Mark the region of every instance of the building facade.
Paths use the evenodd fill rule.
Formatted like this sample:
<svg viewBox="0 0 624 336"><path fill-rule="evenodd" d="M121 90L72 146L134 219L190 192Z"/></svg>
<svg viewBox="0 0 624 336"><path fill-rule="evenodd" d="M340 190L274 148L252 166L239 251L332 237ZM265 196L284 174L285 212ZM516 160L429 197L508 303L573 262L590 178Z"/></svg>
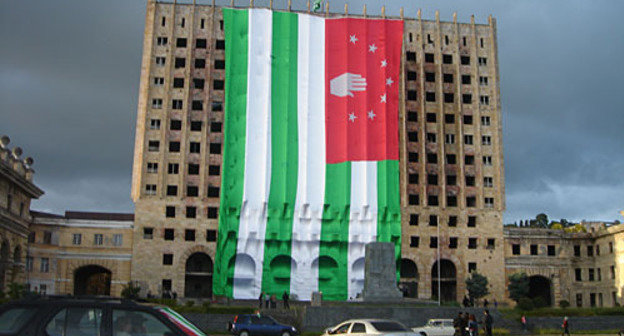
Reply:
<svg viewBox="0 0 624 336"><path fill-rule="evenodd" d="M405 27L400 100L400 169L402 216L402 286L409 296L428 299L440 295L443 300L460 300L465 293L464 282L470 271L477 270L489 277L493 295L503 297L505 281L503 274L496 270L504 268L502 213L505 207L498 68L495 19L489 18L487 24L448 22L441 22L437 13L435 20L423 20L419 14L417 18L403 18ZM132 268L132 278L154 293L169 290L185 296L209 296L217 230L220 185L225 66L222 8L206 5L163 3L148 1L146 14L133 172L132 197L135 203L135 219ZM340 16L327 13L319 15Z"/></svg>
<svg viewBox="0 0 624 336"><path fill-rule="evenodd" d="M25 265L26 271L26 283L30 290L44 294L105 295L120 297L122 288L130 282L133 233L133 214L78 212L67 211L64 215L58 215L40 212L33 212L33 221L30 227Z"/></svg>
<svg viewBox="0 0 624 336"><path fill-rule="evenodd" d="M25 279L24 266L24 257L26 253L29 225L31 221L30 208L31 200L39 198L44 192L33 183L34 170L32 169L33 159L29 157L21 160L22 151L20 147L9 148L10 138L4 135L0 139L0 291L6 292L8 283L23 283Z"/></svg>

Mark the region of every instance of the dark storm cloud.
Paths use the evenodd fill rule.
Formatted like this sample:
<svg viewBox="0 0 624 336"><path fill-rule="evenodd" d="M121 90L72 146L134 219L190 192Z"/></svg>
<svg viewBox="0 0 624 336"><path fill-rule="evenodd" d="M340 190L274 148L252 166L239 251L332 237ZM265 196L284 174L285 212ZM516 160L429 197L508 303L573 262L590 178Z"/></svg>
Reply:
<svg viewBox="0 0 624 336"><path fill-rule="evenodd" d="M624 205L624 154L623 82L624 24L619 17L624 9L624 3L615 1L472 1L386 1L387 14L397 16L402 5L406 16L415 17L419 7L423 9L423 18L432 19L437 8L442 20L450 21L455 10L460 22L468 22L473 13L478 23L486 23L489 13L497 19L502 104L507 206L505 220L509 222L544 212L553 218L614 220ZM47 193L33 208L60 212L67 208L90 210L128 211L133 208L129 197L135 120L142 46L145 1L25 1L0 3L0 133L10 134L14 144L23 147L26 155L35 157L36 181ZM369 14L379 14L382 1L366 1ZM364 1L349 1L349 10L360 14ZM331 1L331 11L343 12L344 1ZM305 1L293 1L295 8L303 8ZM275 7L285 7L285 1L275 1ZM269 0L255 2L265 6ZM236 1L238 6L248 1Z"/></svg>

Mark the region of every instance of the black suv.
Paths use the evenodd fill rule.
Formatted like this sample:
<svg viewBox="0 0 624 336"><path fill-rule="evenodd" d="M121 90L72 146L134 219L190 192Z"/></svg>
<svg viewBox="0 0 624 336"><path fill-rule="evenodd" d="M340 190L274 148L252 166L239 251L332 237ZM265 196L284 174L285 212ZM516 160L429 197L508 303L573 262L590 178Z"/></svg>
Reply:
<svg viewBox="0 0 624 336"><path fill-rule="evenodd" d="M0 336L16 335L23 336L207 336L196 327L170 308L162 306L152 306L128 300L109 298L90 298L60 297L36 297L8 303L0 307Z"/></svg>

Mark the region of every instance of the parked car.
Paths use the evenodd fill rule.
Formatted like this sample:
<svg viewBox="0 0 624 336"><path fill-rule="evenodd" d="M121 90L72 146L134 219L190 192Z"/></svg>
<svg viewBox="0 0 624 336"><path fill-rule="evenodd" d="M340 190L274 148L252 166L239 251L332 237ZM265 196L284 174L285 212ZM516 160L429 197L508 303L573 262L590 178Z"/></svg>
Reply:
<svg viewBox="0 0 624 336"><path fill-rule="evenodd" d="M392 320L376 319L355 319L346 321L325 330L324 336L335 335L344 335L357 334L357 336L371 335L406 336L417 336L419 335L413 332L401 323Z"/></svg>
<svg viewBox="0 0 624 336"><path fill-rule="evenodd" d="M453 336L455 332L452 319L430 319L425 326L412 328L413 331L417 333L421 336Z"/></svg>
<svg viewBox="0 0 624 336"><path fill-rule="evenodd" d="M35 297L8 303L0 307L0 336L126 336L207 336L176 312L167 307L143 304L128 300L109 298L80 298L65 296L50 296L48 297Z"/></svg>
<svg viewBox="0 0 624 336"><path fill-rule="evenodd" d="M232 322L228 323L228 329L233 335L242 336L294 336L299 334L298 330L294 327L289 325L279 323L270 316L257 314L243 314L241 315L237 315Z"/></svg>

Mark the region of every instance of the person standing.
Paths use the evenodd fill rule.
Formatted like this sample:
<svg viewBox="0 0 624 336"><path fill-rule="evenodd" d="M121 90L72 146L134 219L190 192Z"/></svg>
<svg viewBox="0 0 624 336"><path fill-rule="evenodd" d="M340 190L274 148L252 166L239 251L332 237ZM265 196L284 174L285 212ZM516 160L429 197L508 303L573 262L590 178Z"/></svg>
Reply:
<svg viewBox="0 0 624 336"><path fill-rule="evenodd" d="M265 306L267 309L270 308L270 295L267 293L266 292L264 296L265 302Z"/></svg>
<svg viewBox="0 0 624 336"><path fill-rule="evenodd" d="M489 303L487 299L484 299L483 303L483 307L486 308L488 308Z"/></svg>
<svg viewBox="0 0 624 336"><path fill-rule="evenodd" d="M285 309L289 309L289 296L287 292L285 291L282 296L284 307Z"/></svg>
<svg viewBox="0 0 624 336"><path fill-rule="evenodd" d="M476 320L476 318L474 314L470 314L468 325L469 335L472 336L478 336L478 324Z"/></svg>
<svg viewBox="0 0 624 336"><path fill-rule="evenodd" d="M485 332L486 336L492 336L492 329L493 319L491 315L490 314L488 309L485 309L484 312L484 319L483 323L485 328Z"/></svg>
<svg viewBox="0 0 624 336"><path fill-rule="evenodd" d="M526 316L524 315L522 315L521 320L523 331L527 331L528 330L527 327L527 323Z"/></svg>
<svg viewBox="0 0 624 336"><path fill-rule="evenodd" d="M259 304L259 308L262 308L264 298L265 294L264 292L261 292L258 298Z"/></svg>
<svg viewBox="0 0 624 336"><path fill-rule="evenodd" d="M566 316L565 315L562 325L562 336L566 334L569 336L570 336L569 327L568 317Z"/></svg>

